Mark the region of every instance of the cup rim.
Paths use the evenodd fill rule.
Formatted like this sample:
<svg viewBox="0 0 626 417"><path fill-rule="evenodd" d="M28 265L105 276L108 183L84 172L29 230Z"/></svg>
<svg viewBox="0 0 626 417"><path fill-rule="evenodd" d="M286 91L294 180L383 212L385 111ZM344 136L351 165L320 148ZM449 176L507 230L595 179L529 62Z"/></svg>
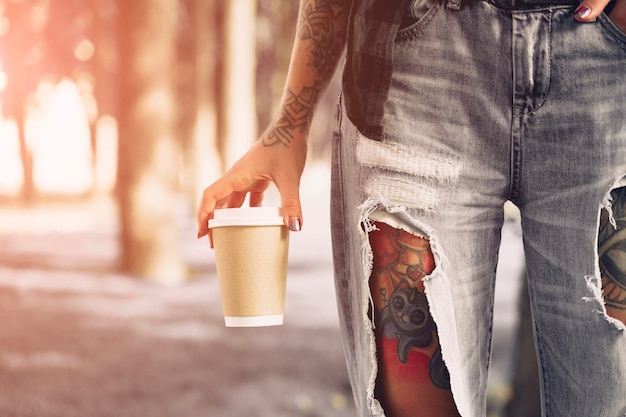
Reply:
<svg viewBox="0 0 626 417"><path fill-rule="evenodd" d="M284 224L280 207L241 207L239 208L228 208L215 210L213 218L209 220L208 227L211 228L233 226L279 226Z"/></svg>

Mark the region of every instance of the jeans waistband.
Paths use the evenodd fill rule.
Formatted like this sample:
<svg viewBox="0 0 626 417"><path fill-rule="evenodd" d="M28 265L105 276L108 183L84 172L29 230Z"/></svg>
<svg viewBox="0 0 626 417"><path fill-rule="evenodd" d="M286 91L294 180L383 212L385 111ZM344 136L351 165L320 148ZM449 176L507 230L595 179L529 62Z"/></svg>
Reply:
<svg viewBox="0 0 626 417"><path fill-rule="evenodd" d="M576 6L580 4L581 0L487 0L492 4L497 7L508 10L524 10L533 9L551 6L567 5L572 6Z"/></svg>

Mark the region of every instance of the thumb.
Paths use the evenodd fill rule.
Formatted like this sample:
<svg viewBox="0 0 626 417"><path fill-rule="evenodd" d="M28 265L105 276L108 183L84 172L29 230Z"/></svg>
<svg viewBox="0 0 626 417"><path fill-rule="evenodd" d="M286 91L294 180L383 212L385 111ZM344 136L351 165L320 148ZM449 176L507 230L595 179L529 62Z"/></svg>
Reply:
<svg viewBox="0 0 626 417"><path fill-rule="evenodd" d="M609 2L609 0L583 0L580 4L576 9L574 13L574 18L581 22L588 22L592 21L598 17L602 12Z"/></svg>
<svg viewBox="0 0 626 417"><path fill-rule="evenodd" d="M303 221L302 211L299 194L299 183L290 184L280 190L282 211L284 223L289 229L291 231L299 231L302 229Z"/></svg>

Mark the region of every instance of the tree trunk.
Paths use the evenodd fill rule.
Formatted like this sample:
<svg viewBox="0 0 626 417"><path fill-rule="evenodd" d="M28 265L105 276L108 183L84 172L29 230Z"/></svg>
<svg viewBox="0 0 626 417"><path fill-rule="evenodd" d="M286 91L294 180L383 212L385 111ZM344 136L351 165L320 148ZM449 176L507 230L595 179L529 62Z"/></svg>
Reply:
<svg viewBox="0 0 626 417"><path fill-rule="evenodd" d="M24 202L29 203L33 201L36 194L36 191L34 183L33 160L32 150L31 150L26 137L26 116L24 111L19 111L17 117L16 124L18 128L18 136L19 140L23 179L21 193L21 197Z"/></svg>
<svg viewBox="0 0 626 417"><path fill-rule="evenodd" d="M28 95L34 91L41 79L43 62L41 58L28 60L28 52L36 48L40 51L43 47L41 31L40 27L35 28L31 25L33 9L32 5L15 2L4 3L4 15L8 22L8 32L4 33L1 39L3 46L0 52L3 68L7 78L7 83L1 97L1 104L4 115L14 119L18 132L19 147L22 166L22 179L21 198L26 202L30 202L35 198L37 193L34 180L32 150L26 135L26 103Z"/></svg>
<svg viewBox="0 0 626 417"><path fill-rule="evenodd" d="M223 112L224 128L224 153L226 166L229 167L246 152L257 137L256 111L255 107L256 41L255 43L256 0L231 0L225 3L225 31L226 37L225 44L223 82L225 87Z"/></svg>
<svg viewBox="0 0 626 417"><path fill-rule="evenodd" d="M204 188L214 181L224 172L224 161L220 154L218 144L217 107L217 79L218 69L216 64L218 60L217 42L219 29L218 20L220 5L219 0L194 0L192 6L192 22L194 29L194 74L195 82L194 89L195 93L193 114L194 114L190 145L187 154L188 177L193 195L194 207L198 204L200 195Z"/></svg>
<svg viewBox="0 0 626 417"><path fill-rule="evenodd" d="M173 127L175 122L174 77L176 46L177 0L119 0L120 62L119 145L118 190L121 224L122 267L125 272L166 284L175 284L184 280L186 273L181 254L175 216L178 199L178 163L180 152L179 145L173 135Z"/></svg>

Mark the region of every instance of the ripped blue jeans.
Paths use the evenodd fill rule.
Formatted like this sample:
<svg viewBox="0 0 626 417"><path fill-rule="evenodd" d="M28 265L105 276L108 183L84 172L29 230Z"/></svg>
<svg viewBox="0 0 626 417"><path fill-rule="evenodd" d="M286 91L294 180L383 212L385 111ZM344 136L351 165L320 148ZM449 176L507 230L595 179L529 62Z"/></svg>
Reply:
<svg viewBox="0 0 626 417"><path fill-rule="evenodd" d="M486 412L487 373L490 359L495 277L504 204L509 199L520 209L540 372L544 417L624 417L626 413L626 330L624 324L607 315L602 294L597 246L599 218L603 210L611 216L610 191L622 185L626 174L626 37L603 15L588 25L573 21L573 6L550 6L527 11L504 11L485 1L464 1L459 11L446 7L446 0L435 0L425 15L397 33L393 79L385 109L385 139L378 142L362 135L352 124L339 103L333 140L332 221L336 287L347 362L359 416L385 416L375 393L377 361L368 282L372 272L372 249L367 236L379 221L429 239L436 267L424 280L427 302L436 325L456 407L463 417L483 417Z"/></svg>

